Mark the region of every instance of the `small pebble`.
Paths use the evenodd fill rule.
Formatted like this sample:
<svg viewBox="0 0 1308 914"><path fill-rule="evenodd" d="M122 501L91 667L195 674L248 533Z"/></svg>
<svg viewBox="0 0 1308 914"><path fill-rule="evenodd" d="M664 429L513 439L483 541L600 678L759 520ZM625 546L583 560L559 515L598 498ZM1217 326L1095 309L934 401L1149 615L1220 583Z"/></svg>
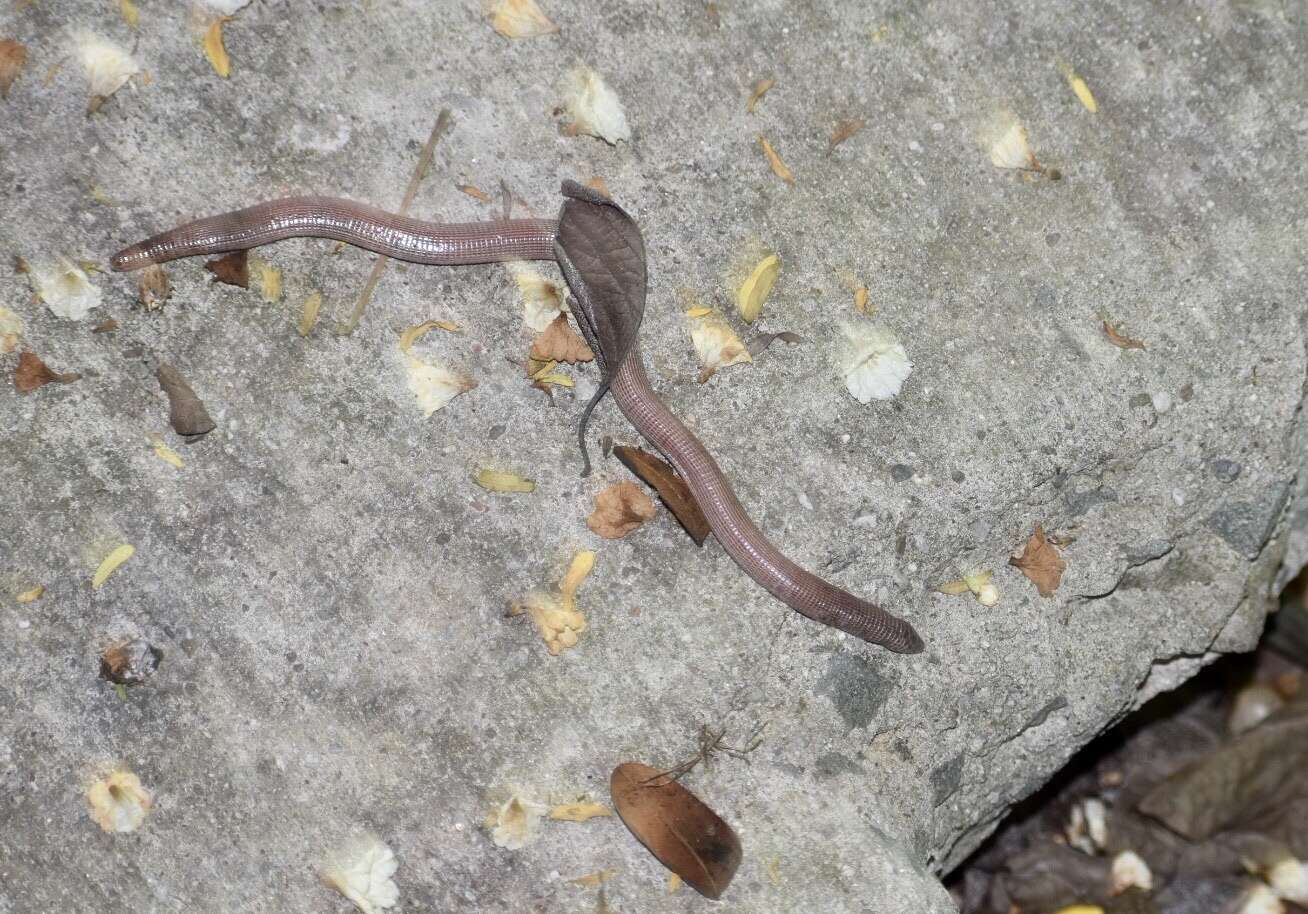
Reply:
<svg viewBox="0 0 1308 914"><path fill-rule="evenodd" d="M1210 462L1210 469L1214 477L1223 482L1232 482L1238 478L1243 469L1241 464L1237 462L1225 459L1216 459Z"/></svg>

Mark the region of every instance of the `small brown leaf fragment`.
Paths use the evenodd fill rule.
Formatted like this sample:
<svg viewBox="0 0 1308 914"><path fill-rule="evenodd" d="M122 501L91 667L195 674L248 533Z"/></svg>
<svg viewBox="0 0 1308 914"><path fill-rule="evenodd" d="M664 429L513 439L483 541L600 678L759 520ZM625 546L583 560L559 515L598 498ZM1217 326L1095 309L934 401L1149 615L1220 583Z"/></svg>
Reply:
<svg viewBox="0 0 1308 914"><path fill-rule="evenodd" d="M1131 349L1146 350L1146 344L1142 341L1125 335L1121 333L1111 324L1107 320L1103 320L1103 329L1109 341L1115 346L1122 349Z"/></svg>
<svg viewBox="0 0 1308 914"><path fill-rule="evenodd" d="M830 136L828 153L839 145L863 130L866 125L863 119L850 119L838 122Z"/></svg>
<svg viewBox="0 0 1308 914"><path fill-rule="evenodd" d="M533 343L528 357L539 362L555 361L571 363L592 361L594 356L584 340L573 330L568 322L566 315L560 314Z"/></svg>
<svg viewBox="0 0 1308 914"><path fill-rule="evenodd" d="M209 261L205 263L205 269L212 273L217 281L247 289L249 284L248 251L240 250Z"/></svg>
<svg viewBox="0 0 1308 914"><path fill-rule="evenodd" d="M658 770L637 762L627 762L614 769L611 778L611 793L615 808L629 830L657 859L697 891L711 899L718 899L728 887L741 860L742 851L739 839L729 825L697 797L679 783L662 776Z"/></svg>
<svg viewBox="0 0 1308 914"><path fill-rule="evenodd" d="M81 374L76 373L57 373L48 368L42 360L32 352L23 350L20 354L19 362L14 375L15 386L19 393L29 393L51 382L68 383L78 380Z"/></svg>
<svg viewBox="0 0 1308 914"><path fill-rule="evenodd" d="M777 339L792 345L802 342L802 337L795 333L788 331L773 333L761 333L749 343L748 348L751 357L757 356L769 347Z"/></svg>
<svg viewBox="0 0 1308 914"><path fill-rule="evenodd" d="M14 39L0 39L0 98L7 98L9 90L18 77L27 59L27 52L25 46Z"/></svg>
<svg viewBox="0 0 1308 914"><path fill-rule="evenodd" d="M169 422L177 434L186 437L201 436L213 430L215 426L204 405L180 373L171 364L161 363L156 372L156 377L169 400L170 408Z"/></svg>
<svg viewBox="0 0 1308 914"><path fill-rule="evenodd" d="M586 182L586 186L611 199L612 195L604 179L598 175Z"/></svg>
<svg viewBox="0 0 1308 914"><path fill-rule="evenodd" d="M754 83L751 89L751 93L746 105L747 113L751 114L755 113L758 103L775 84L775 80L769 78L759 80Z"/></svg>
<svg viewBox="0 0 1308 914"><path fill-rule="evenodd" d="M665 505L698 546L702 546L710 532L708 523L685 482L668 463L653 454L636 447L618 445L613 448L614 455L632 472L656 490Z"/></svg>
<svg viewBox="0 0 1308 914"><path fill-rule="evenodd" d="M1009 564L1017 568L1034 583L1041 597L1051 597L1059 586L1066 565L1055 547L1049 542L1041 525L1036 525L1035 530L1025 545L1021 555L1009 558Z"/></svg>
<svg viewBox="0 0 1308 914"><path fill-rule="evenodd" d="M483 203L491 203L492 199L487 193L472 185L458 185L457 189L469 196Z"/></svg>
<svg viewBox="0 0 1308 914"><path fill-rule="evenodd" d="M152 264L138 274L138 300L147 311L153 311L160 310L171 295L171 285L163 268L157 264Z"/></svg>
<svg viewBox="0 0 1308 914"><path fill-rule="evenodd" d="M91 332L99 334L115 332L120 328L118 323L115 319L109 318L94 327Z"/></svg>
<svg viewBox="0 0 1308 914"><path fill-rule="evenodd" d="M759 134L758 141L765 155L774 174L790 185L795 183L795 177L793 173L786 165L767 139Z"/></svg>
<svg viewBox="0 0 1308 914"><path fill-rule="evenodd" d="M144 639L137 638L110 646L101 656L100 677L118 685L139 685L153 675L162 659L162 652Z"/></svg>
<svg viewBox="0 0 1308 914"><path fill-rule="evenodd" d="M632 481L624 481L612 485L600 492L596 499L596 508L587 519L587 526L597 535L612 539L620 538L654 517L656 510L653 500Z"/></svg>
<svg viewBox="0 0 1308 914"><path fill-rule="evenodd" d="M234 17L228 16L220 16L211 22L205 32L202 42L204 53L215 73L222 78L229 78L231 71L231 61L224 44L223 27L227 22L234 21Z"/></svg>

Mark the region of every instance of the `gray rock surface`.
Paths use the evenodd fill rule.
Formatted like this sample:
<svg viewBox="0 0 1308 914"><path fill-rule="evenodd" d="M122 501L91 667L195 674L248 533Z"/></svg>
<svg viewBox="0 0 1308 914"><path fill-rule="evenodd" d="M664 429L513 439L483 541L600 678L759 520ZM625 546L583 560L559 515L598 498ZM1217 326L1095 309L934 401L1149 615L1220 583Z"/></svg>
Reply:
<svg viewBox="0 0 1308 914"><path fill-rule="evenodd" d="M665 513L621 541L600 541L584 525L597 491L627 474L612 459L581 481L573 427L596 372L550 408L513 365L531 340L504 269L389 267L358 333L334 336L331 319L352 307L373 258L311 240L262 251L287 277L284 303L213 283L196 260L173 265L174 299L158 314L135 309L132 276L93 275L105 301L84 323L61 320L33 301L26 276L0 272L0 303L22 316L25 345L82 380L22 395L0 387L0 658L0 911L348 911L314 876L323 854L362 829L395 848L402 911L683 911L709 907L687 890L667 895L663 871L615 819L543 824L539 840L514 852L493 846L481 820L511 789L540 802L607 798L608 772L626 758L668 766L694 753L701 725L726 726L730 742L765 724L762 744L744 760L721 756L685 781L741 832L745 862L717 911L945 912L953 907L933 876L963 860L1005 814L1095 734L1218 655L1254 644L1288 547L1294 568L1308 557L1303 457L1306 25L1294 5L1262 0L1168 4L922 3L546 3L560 33L515 44L492 33L476 2L255 2L226 27L232 78L214 76L183 6L142 1L136 32L106 4L47 0L0 11L0 34L26 43L30 62L0 108L0 254L94 259L181 220L291 192L330 192L394 208L440 107L454 116L412 213L475 220L493 212L455 187L509 185L541 215L555 212L561 178L600 175L646 231L653 288L642 344L659 390L714 451L757 519L797 561L912 618L929 645L922 656L898 657L806 622L756 588L712 541L698 551ZM804 336L699 385L677 290L729 307L729 269L753 243L777 249L785 266L760 326ZM896 399L859 406L835 377L836 322L852 317L846 273L867 284L880 322L903 340L916 368ZM507 602L558 576L581 548L599 555L579 598L590 624L576 649L552 658L527 621L504 617ZM425 420L406 386L396 331L432 317L456 320L466 332L424 342L481 385ZM560 134L558 82L579 61L598 70L622 100L635 137L619 146ZM69 35L84 26L132 47L151 80L122 89L93 117ZM126 765L156 797L140 831L109 836L92 823L82 795L97 770ZM1001 108L1017 114L1056 181L994 168L978 138ZM153 370L172 362L207 404L219 428L189 446L173 437ZM1006 560L1038 524L1069 540L1058 594L1046 600ZM136 636L163 649L159 672L122 698L96 674L103 647ZM928 589L974 568L993 568L1002 599L994 608ZM533 495L490 495L469 481L482 465L517 470L540 484ZM96 562L119 541L138 551L100 590L89 587ZM317 288L328 316L307 339L295 332L300 301ZM790 187L772 175L755 141L765 134L798 177ZM637 442L612 404L603 405L592 433ZM1100 105L1091 115L1070 90L1063 67L1082 73ZM828 154L828 134L848 117L868 126ZM1143 352L1110 345L1103 320L1146 342ZM185 456L180 472L153 455L152 432ZM603 897L568 880L614 867ZM744 109L752 82L777 80L753 116ZM45 596L19 605L12 595L38 581ZM118 333L89 332L114 316Z"/></svg>

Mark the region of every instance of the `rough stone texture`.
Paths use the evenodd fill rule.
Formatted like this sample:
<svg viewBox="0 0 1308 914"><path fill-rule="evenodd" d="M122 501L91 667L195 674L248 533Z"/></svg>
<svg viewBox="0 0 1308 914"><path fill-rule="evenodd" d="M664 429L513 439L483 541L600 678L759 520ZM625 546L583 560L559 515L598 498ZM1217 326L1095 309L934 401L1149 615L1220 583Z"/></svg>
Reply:
<svg viewBox="0 0 1308 914"><path fill-rule="evenodd" d="M1273 2L821 4L720 0L714 19L700 2L547 3L559 35L513 44L490 31L477 3L256 2L226 27L233 77L212 74L182 5L144 2L135 34L104 4L45 0L0 11L0 31L29 45L29 66L0 107L0 253L105 260L118 247L184 219L290 192L327 192L394 207L440 106L455 117L413 213L457 220L491 215L454 185L508 183L541 215L554 212L561 178L601 175L645 229L653 286L643 345L660 391L719 457L747 505L794 559L913 618L930 647L920 657L893 656L798 618L745 579L714 542L697 551L666 513L620 542L598 541L583 523L599 488L626 475L614 460L580 481L573 429L595 372L551 409L512 364L530 342L504 269L390 267L357 334L333 336L331 318L351 307L373 258L311 240L263 251L287 276L284 304L212 283L197 261L171 267L176 294L161 314L134 310L131 276L94 276L106 299L85 323L62 321L32 301L25 277L2 271L0 301L23 316L25 345L82 380L22 396L0 389L3 674L0 704L0 911L347 910L313 875L321 856L357 829L372 829L396 849L403 911L594 910L597 893L566 880L612 866L605 902L618 912L701 910L691 894L666 895L663 871L614 819L544 825L541 839L518 852L493 847L480 820L512 787L541 802L607 797L607 773L625 758L669 765L693 753L701 724L768 728L748 762L722 757L686 781L741 832L746 859L718 911L949 911L934 874L959 862L1005 814L1097 732L1218 655L1254 644L1288 541L1294 568L1308 556L1303 460L1305 189L1305 24L1293 5ZM777 249L785 267L760 326L805 337L698 386L677 290L727 305L728 271L754 243ZM836 320L852 317L846 272L869 285L877 317L904 341L916 368L896 400L859 407L835 379ZM576 650L554 659L506 603L558 574L578 548L597 548L598 566L579 594L591 625ZM467 328L423 343L482 384L426 420L407 391L395 331L435 316ZM578 60L597 68L623 100L635 137L619 147L559 133L557 81ZM67 43L78 26L131 45L151 78L87 117L84 79ZM92 824L81 797L90 776L113 763L136 771L158 802L139 833L109 837ZM995 169L976 138L1000 108L1019 114L1058 182ZM172 439L153 368L171 361L207 403L219 429L193 445ZM1037 524L1071 540L1059 593L1045 600L1005 560ZM96 673L106 643L139 635L165 651L158 674L122 699ZM993 609L927 589L972 568L992 568L1003 599ZM537 479L534 495L499 497L472 486L470 473L487 464ZM120 540L139 551L99 592L88 586L96 561ZM300 302L315 288L325 293L327 318L307 340L294 331ZM765 134L798 176L793 188L772 176L755 140ZM1060 65L1084 74L1101 107L1093 116L1073 96ZM152 454L147 435L162 433L187 459L178 472ZM632 430L605 404L592 431L633 442ZM832 126L855 116L868 127L827 155ZM1103 319L1148 343L1144 352L1109 345ZM777 79L754 116L744 110L751 83ZM34 580L49 588L38 602L17 606L11 595ZM112 315L119 333L88 332Z"/></svg>

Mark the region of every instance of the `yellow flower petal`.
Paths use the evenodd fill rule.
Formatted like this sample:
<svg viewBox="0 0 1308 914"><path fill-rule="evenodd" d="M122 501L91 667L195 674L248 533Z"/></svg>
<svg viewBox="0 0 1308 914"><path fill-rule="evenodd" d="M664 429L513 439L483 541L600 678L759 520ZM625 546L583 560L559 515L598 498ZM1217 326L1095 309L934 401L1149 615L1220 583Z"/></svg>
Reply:
<svg viewBox="0 0 1308 914"><path fill-rule="evenodd" d="M107 580L117 569L134 555L135 549L131 544L122 544L111 551L100 564L95 573L92 580L92 589L99 590Z"/></svg>

